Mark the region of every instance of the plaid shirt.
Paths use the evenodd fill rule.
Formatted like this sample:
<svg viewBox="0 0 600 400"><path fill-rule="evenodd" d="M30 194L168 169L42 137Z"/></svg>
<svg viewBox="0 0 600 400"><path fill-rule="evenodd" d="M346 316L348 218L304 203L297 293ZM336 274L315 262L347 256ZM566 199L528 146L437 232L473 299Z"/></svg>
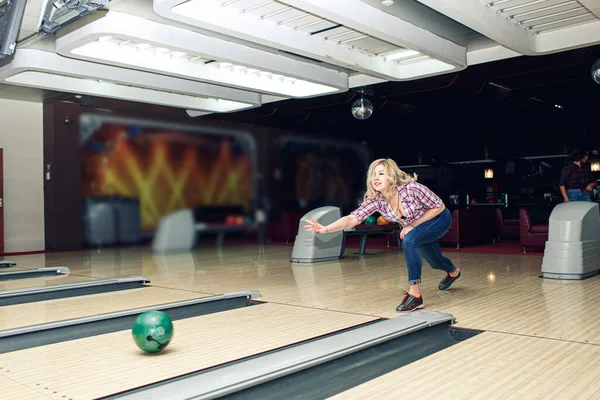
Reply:
<svg viewBox="0 0 600 400"><path fill-rule="evenodd" d="M411 182L406 185L397 185L400 200L403 208L407 215L405 219L396 214L383 195L366 201L357 209L351 212L352 215L356 216L360 224L369 216L378 211L387 220L391 222L397 222L404 226L408 225L423 215L428 210L432 208L438 208L442 205L442 201L438 196L425 186L416 182Z"/></svg>
<svg viewBox="0 0 600 400"><path fill-rule="evenodd" d="M579 189L583 190L593 181L591 175L591 170L588 165L584 164L580 167L575 164L576 163L572 163L562 168L560 181L559 186L565 186L566 190L573 189Z"/></svg>

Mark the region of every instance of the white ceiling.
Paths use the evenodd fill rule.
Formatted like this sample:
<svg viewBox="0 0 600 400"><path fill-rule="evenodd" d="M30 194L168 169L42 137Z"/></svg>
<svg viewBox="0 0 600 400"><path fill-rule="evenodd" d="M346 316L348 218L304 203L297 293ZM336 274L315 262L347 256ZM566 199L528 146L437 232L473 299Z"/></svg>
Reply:
<svg viewBox="0 0 600 400"><path fill-rule="evenodd" d="M391 6L383 6L379 0L191 0L112 0L106 8L110 11L135 16L160 24L161 29L172 27L198 35L206 35L242 46L252 60L245 67L276 72L282 57L297 63L298 75L311 81L311 73L318 74L313 81L323 83L325 68L347 77L347 88L391 80L409 80L459 71L473 65L523 55L537 55L553 53L600 43L600 0L395 0ZM37 34L43 0L29 0L21 26L15 59L19 57L19 49L30 48L56 53L55 35L45 38ZM3 82L0 86L0 97L38 101L57 92L47 90L41 85L24 88ZM132 73L166 75L171 73L117 63L87 57L85 62L104 63L109 68L130 68ZM97 12L60 30L56 37L72 35L89 23L104 16L107 12ZM263 103L284 99L264 90L261 95ZM392 60L390 56L408 50L413 59ZM176 78L215 84L192 74L187 77L180 74ZM192 35L187 46L183 41L177 50L192 54ZM157 38L145 37L138 33L135 41L156 43ZM58 51L58 57L77 58L76 54ZM287 62L285 69L285 76L295 75ZM232 91L245 90L238 85L232 85ZM244 65L244 58L237 57L237 62ZM220 60L228 57L221 51ZM336 74L336 87L341 82ZM277 55L260 57L267 53ZM109 28L105 35L112 35ZM200 97L206 93L196 93Z"/></svg>
<svg viewBox="0 0 600 400"><path fill-rule="evenodd" d="M541 55L600 43L600 26L598 0L442 0L420 0L421 3L475 30L507 48L524 55Z"/></svg>
<svg viewBox="0 0 600 400"><path fill-rule="evenodd" d="M382 10L400 19L407 20L420 27L463 46L470 50L475 50L484 47L488 47L495 44L495 42L478 32L464 25L425 5L416 0L395 0L394 4L390 6L385 6L381 4L381 0L360 0L365 3Z"/></svg>

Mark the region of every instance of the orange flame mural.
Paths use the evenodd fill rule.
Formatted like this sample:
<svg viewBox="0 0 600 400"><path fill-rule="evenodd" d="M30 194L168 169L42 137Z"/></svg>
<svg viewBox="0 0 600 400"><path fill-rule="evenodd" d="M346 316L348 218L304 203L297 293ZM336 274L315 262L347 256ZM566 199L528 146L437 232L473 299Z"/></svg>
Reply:
<svg viewBox="0 0 600 400"><path fill-rule="evenodd" d="M252 167L251 155L239 149L233 150L234 137L205 135L178 131L145 130L135 135L129 134L127 125L106 124L94 133L92 140L97 144L96 149L84 148L82 160L83 172L83 197L102 196L116 196L133 197L139 199L142 225L142 230L154 230L161 216L178 209L209 205L240 205L248 208L253 192Z"/></svg>

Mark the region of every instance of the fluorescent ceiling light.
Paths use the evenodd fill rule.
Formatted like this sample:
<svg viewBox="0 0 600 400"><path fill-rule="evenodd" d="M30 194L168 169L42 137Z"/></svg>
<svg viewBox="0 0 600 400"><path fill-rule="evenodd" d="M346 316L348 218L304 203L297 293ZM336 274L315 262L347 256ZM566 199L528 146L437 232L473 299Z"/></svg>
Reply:
<svg viewBox="0 0 600 400"><path fill-rule="evenodd" d="M144 98L144 102L175 107L206 110L210 109L214 112L227 112L247 108L248 104L219 99L198 97L124 85L90 79L78 78L45 72L25 71L5 78L5 83L27 86L38 86L42 81L44 88L48 89L92 95L103 97L109 97L127 100Z"/></svg>
<svg viewBox="0 0 600 400"><path fill-rule="evenodd" d="M448 64L438 60L432 59L428 59L408 64L402 64L403 67L401 76L407 79L419 76L420 75L428 75L450 71L454 69L454 67Z"/></svg>
<svg viewBox="0 0 600 400"><path fill-rule="evenodd" d="M263 93L289 97L309 97L340 92L348 90L348 75L331 69L299 61L280 55L260 50L130 15L110 11L106 16L83 27L65 34L59 34L56 43L57 52L63 56L154 72L165 73L169 75L246 89Z"/></svg>
<svg viewBox="0 0 600 400"><path fill-rule="evenodd" d="M478 160L462 161L448 162L448 164L460 165L467 164L472 164L491 163L496 162L496 160L490 159L486 159L482 160Z"/></svg>
<svg viewBox="0 0 600 400"><path fill-rule="evenodd" d="M520 159L530 160L537 159L558 158L565 158L569 156L569 154L558 154L556 155L549 155L533 156L517 157Z"/></svg>
<svg viewBox="0 0 600 400"><path fill-rule="evenodd" d="M356 71L385 80L409 80L451 71L457 71L466 68L466 48L411 24L358 0L344 0L344 7L339 7L339 0L284 0L276 1L250 0L239 1L207 0L153 0L154 11L162 17L268 47L286 51ZM414 55L429 57L415 61L419 67L411 66L388 59L383 55L403 51L414 52Z"/></svg>
<svg viewBox="0 0 600 400"><path fill-rule="evenodd" d="M32 49L20 49L10 64L0 68L0 80L4 83L57 91L103 97L176 107L199 111L218 112L229 112L261 106L259 94L195 82L159 75L68 59L54 53Z"/></svg>
<svg viewBox="0 0 600 400"><path fill-rule="evenodd" d="M166 73L178 76L254 90L260 92L292 97L305 97L339 92L339 89L298 79L267 71L227 62L216 62L199 55L153 46L116 37L108 37L107 41L101 39L85 44L71 51L72 56L78 57L89 60L94 59L100 62L106 62L117 65L126 65L132 67Z"/></svg>
<svg viewBox="0 0 600 400"><path fill-rule="evenodd" d="M394 61L408 58L419 55L421 54L418 51L406 49L404 49L397 51L393 51L382 55L386 61Z"/></svg>
<svg viewBox="0 0 600 400"><path fill-rule="evenodd" d="M415 164L413 165L404 165L398 167L401 168L406 168L404 169L411 168L422 168L431 167L431 165L429 164Z"/></svg>

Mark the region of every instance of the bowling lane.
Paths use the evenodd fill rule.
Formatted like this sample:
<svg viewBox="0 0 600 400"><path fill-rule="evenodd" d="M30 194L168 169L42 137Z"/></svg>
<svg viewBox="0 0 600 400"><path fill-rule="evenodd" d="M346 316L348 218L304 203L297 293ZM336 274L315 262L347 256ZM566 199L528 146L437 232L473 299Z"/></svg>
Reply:
<svg viewBox="0 0 600 400"><path fill-rule="evenodd" d="M92 295L58 299L0 307L0 330L4 330L76 318L85 317L135 308L198 298L207 296L210 294L155 287L134 289L118 292L101 293Z"/></svg>
<svg viewBox="0 0 600 400"><path fill-rule="evenodd" d="M43 393L56 400L65 398L74 400L98 398L213 366L274 349L374 320L373 317L293 306L274 304L265 304L246 308L175 321L173 341L163 352L151 355L143 353L136 347L129 330L2 354L0 356L0 376L11 379L31 389L44 386ZM11 393L4 392L9 398Z"/></svg>
<svg viewBox="0 0 600 400"><path fill-rule="evenodd" d="M41 385L34 388L29 388L9 378L4 376L0 376L0 387L2 388L3 398L7 398L11 400L18 400L41 399L52 399L48 395L43 392L47 392Z"/></svg>
<svg viewBox="0 0 600 400"><path fill-rule="evenodd" d="M11 280L7 281L0 281L0 290L10 290L27 288L48 286L51 285L64 284L88 281L92 280L93 278L82 276L69 275L65 276L61 276L43 277ZM5 271L0 271L1 272L7 272Z"/></svg>
<svg viewBox="0 0 600 400"><path fill-rule="evenodd" d="M404 397L419 399L484 399L488 400L553 399L600 399L600 347L596 345L493 332L484 332L477 336L362 384L329 398L328 400L373 400L397 398L399 393Z"/></svg>

